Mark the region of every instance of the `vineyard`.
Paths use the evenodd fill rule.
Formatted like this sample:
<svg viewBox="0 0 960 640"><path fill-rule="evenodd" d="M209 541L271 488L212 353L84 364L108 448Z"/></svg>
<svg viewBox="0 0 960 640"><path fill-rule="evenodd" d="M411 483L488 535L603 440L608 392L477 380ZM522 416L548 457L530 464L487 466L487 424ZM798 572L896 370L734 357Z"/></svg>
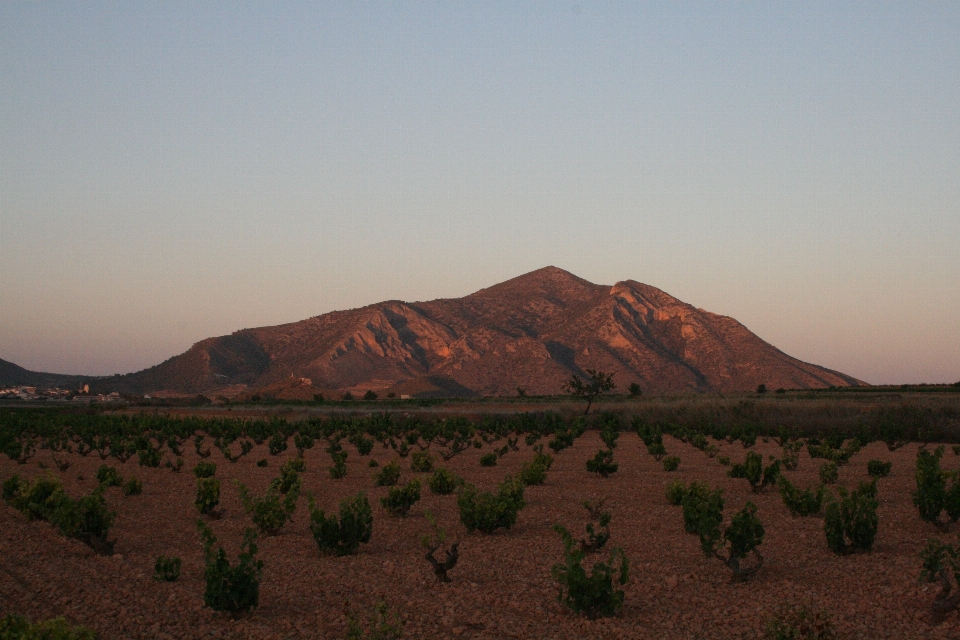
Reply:
<svg viewBox="0 0 960 640"><path fill-rule="evenodd" d="M960 401L918 396L892 400L742 399L599 405L587 416L563 406L513 412L332 412L321 415L261 411L184 414L0 407L0 479L3 483L0 614L24 615L0 625L81 625L102 638L742 638L850 638L959 637ZM77 629L53 637L88 637Z"/></svg>

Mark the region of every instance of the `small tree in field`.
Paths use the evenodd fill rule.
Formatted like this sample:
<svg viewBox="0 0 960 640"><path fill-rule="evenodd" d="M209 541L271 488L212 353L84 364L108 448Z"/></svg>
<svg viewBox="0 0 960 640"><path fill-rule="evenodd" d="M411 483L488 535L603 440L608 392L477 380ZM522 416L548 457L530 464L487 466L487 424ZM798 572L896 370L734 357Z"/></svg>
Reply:
<svg viewBox="0 0 960 640"><path fill-rule="evenodd" d="M443 561L437 560L434 554L446 541L446 530L439 526L431 511L426 510L424 514L425 518L430 525L433 533L421 536L421 544L428 550L424 557L431 565L439 581L444 582L450 582L450 577L446 574L456 566L459 555L459 541L453 542L445 552L445 557Z"/></svg>
<svg viewBox="0 0 960 640"><path fill-rule="evenodd" d="M612 390L616 387L611 374L596 370L588 369L585 371L588 376L586 382L575 374L566 384L567 388L572 395L583 398L587 401L587 405L584 415L588 413L593 401L599 396Z"/></svg>

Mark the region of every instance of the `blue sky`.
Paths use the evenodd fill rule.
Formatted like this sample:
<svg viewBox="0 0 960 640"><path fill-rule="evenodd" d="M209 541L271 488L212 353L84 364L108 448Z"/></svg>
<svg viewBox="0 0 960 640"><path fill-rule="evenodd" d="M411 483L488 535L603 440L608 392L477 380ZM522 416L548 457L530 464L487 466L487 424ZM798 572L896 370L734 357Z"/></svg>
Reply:
<svg viewBox="0 0 960 640"><path fill-rule="evenodd" d="M99 374L138 370L181 352L202 338L392 299L455 297L552 263L599 284L631 279L651 284L699 307L731 316L791 355L877 383L960 381L960 3L16 3L0 3L0 357L36 370Z"/></svg>

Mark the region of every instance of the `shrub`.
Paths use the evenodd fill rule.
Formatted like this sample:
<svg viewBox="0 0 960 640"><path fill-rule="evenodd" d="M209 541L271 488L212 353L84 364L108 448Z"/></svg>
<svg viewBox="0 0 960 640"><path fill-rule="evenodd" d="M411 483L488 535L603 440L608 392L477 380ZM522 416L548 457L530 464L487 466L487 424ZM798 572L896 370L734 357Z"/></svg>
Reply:
<svg viewBox="0 0 960 640"><path fill-rule="evenodd" d="M265 458L258 461L257 460L256 466L260 468L264 468L269 466L268 460Z"/></svg>
<svg viewBox="0 0 960 640"><path fill-rule="evenodd" d="M367 623L363 624L352 610L348 612L348 627L346 640L399 640L402 636L403 620L399 613L388 608L387 603L381 600L375 605L373 613Z"/></svg>
<svg viewBox="0 0 960 640"><path fill-rule="evenodd" d="M923 564L920 576L921 581L931 582L940 581L941 589L931 606L931 622L938 624L943 621L948 614L960 607L960 593L951 594L954 588L950 579L951 571L955 582L960 586L960 564L957 559L960 554L960 544L955 547L932 538L920 555Z"/></svg>
<svg viewBox="0 0 960 640"><path fill-rule="evenodd" d="M287 439L288 439L286 434L278 430L270 439L268 443L268 449L270 454L274 456L278 455L288 448Z"/></svg>
<svg viewBox="0 0 960 640"><path fill-rule="evenodd" d="M603 424L600 430L599 434L602 440L608 449L615 449L620 435L619 428L619 422L615 415L602 415Z"/></svg>
<svg viewBox="0 0 960 640"><path fill-rule="evenodd" d="M63 535L82 541L101 555L112 555L115 541L109 541L107 537L115 519L115 512L110 511L103 495L103 489L98 487L91 493L75 500L62 493L49 519L57 526Z"/></svg>
<svg viewBox="0 0 960 640"><path fill-rule="evenodd" d="M323 510L317 509L313 496L309 494L310 522L311 532L322 554L329 555L343 556L356 554L361 543L367 543L371 540L373 519L371 507L364 493L361 492L351 499L341 501L339 507L339 520L332 513L328 518Z"/></svg>
<svg viewBox="0 0 960 640"><path fill-rule="evenodd" d="M719 456L717 459L719 463L723 466L729 466L731 463L729 456Z"/></svg>
<svg viewBox="0 0 960 640"><path fill-rule="evenodd" d="M368 462L368 467L373 468L375 468L379 466L379 464L376 459L370 459Z"/></svg>
<svg viewBox="0 0 960 640"><path fill-rule="evenodd" d="M375 477L375 482L377 486L394 486L398 481L401 474L401 468L398 461L394 460L382 467Z"/></svg>
<svg viewBox="0 0 960 640"><path fill-rule="evenodd" d="M159 448L146 447L148 448L138 450L137 453L139 465L144 467L155 468L159 467L161 463L162 454Z"/></svg>
<svg viewBox="0 0 960 640"><path fill-rule="evenodd" d="M708 485L704 483L693 481L687 487L681 501L683 511L685 532L693 534L697 534L700 529L700 522L703 518L722 519L723 504L722 489L711 491Z"/></svg>
<svg viewBox="0 0 960 640"><path fill-rule="evenodd" d="M764 636L764 640L833 640L835 637L830 615L807 604L796 606L785 606L774 616L768 621Z"/></svg>
<svg viewBox="0 0 960 640"><path fill-rule="evenodd" d="M206 478L211 478L215 475L217 466L216 463L209 461L199 461L193 470L195 477L199 479Z"/></svg>
<svg viewBox="0 0 960 640"><path fill-rule="evenodd" d="M374 440L366 437L361 433L357 433L350 436L348 439L357 449L359 456L365 456L370 454L374 445Z"/></svg>
<svg viewBox="0 0 960 640"><path fill-rule="evenodd" d="M421 544L428 550L424 557L431 565L435 574L440 582L451 582L447 573L457 565L459 554L459 542L454 542L445 552L445 557L443 561L437 560L434 554L446 540L446 531L438 525L431 511L426 510L424 514L425 518L432 528L432 535L428 534L421 537Z"/></svg>
<svg viewBox="0 0 960 640"><path fill-rule="evenodd" d="M586 465L586 470L592 473L596 473L604 478L616 472L619 464L613 461L613 450L599 450L593 459L587 460Z"/></svg>
<svg viewBox="0 0 960 640"><path fill-rule="evenodd" d="M892 463L888 461L886 463L879 460L869 460L867 467L868 473L871 477L878 478L886 477L890 474L892 467Z"/></svg>
<svg viewBox="0 0 960 640"><path fill-rule="evenodd" d="M238 489L245 512L251 515L254 523L261 532L267 535L277 535L286 522L292 520L300 490L299 482L291 488L289 492L281 498L281 494L277 485L271 484L263 497L253 496L242 482L234 480L234 484Z"/></svg>
<svg viewBox="0 0 960 640"><path fill-rule="evenodd" d="M946 508L949 519L955 523L960 517L960 476L955 473L949 473L941 470L940 463L945 448L941 446L933 451L921 448L917 455L915 476L917 489L913 494L913 502L918 509L922 519L942 527L939 520L940 512ZM948 492L946 482L948 477L952 477L952 483Z"/></svg>
<svg viewBox="0 0 960 640"><path fill-rule="evenodd" d="M560 585L559 602L573 611L580 613L591 619L616 615L623 606L624 591L614 585L625 585L628 580L628 562L621 548L613 549L607 562L599 562L593 565L589 575L582 565L586 553L580 549L569 532L557 523L553 528L561 537L564 547L565 562L553 566L551 570L552 576Z"/></svg>
<svg viewBox="0 0 960 640"><path fill-rule="evenodd" d="M404 487L395 486L391 487L387 496L381 499L381 504L383 508L391 512L393 515L403 517L416 502L420 500L421 494L421 483L419 479L415 479L408 483Z"/></svg>
<svg viewBox="0 0 960 640"><path fill-rule="evenodd" d="M526 486L541 485L545 482L547 475L547 467L534 461L523 465L518 476L521 482Z"/></svg>
<svg viewBox="0 0 960 640"><path fill-rule="evenodd" d="M346 462L347 456L347 451L338 451L330 453L334 465L328 468L329 473L332 479L341 479L345 477L347 472Z"/></svg>
<svg viewBox="0 0 960 640"><path fill-rule="evenodd" d="M516 521L518 513L525 505L524 498L524 485L518 480L513 480L508 476L499 487L497 493L481 492L473 485L466 485L460 490L457 501L461 521L469 532L476 530L489 534L499 528L510 528Z"/></svg>
<svg viewBox="0 0 960 640"><path fill-rule="evenodd" d="M811 487L801 490L791 483L784 475L778 481L778 488L785 505L792 515L801 517L820 514L825 490L824 485L818 485L815 489Z"/></svg>
<svg viewBox="0 0 960 640"><path fill-rule="evenodd" d="M4 485L4 495L11 495L10 501L13 507L20 511L30 520L38 519L43 520L49 520L53 512L65 495L62 482L49 471L35 479L32 483L21 479L16 475L8 481L10 486Z"/></svg>
<svg viewBox="0 0 960 640"><path fill-rule="evenodd" d="M819 470L819 475L820 481L824 484L833 484L838 481L839 473L838 465L835 462L827 461L822 463Z"/></svg>
<svg viewBox="0 0 960 640"><path fill-rule="evenodd" d="M213 517L219 517L219 513L214 510L219 505L220 493L220 481L215 478L204 478L198 479L197 486L197 493L195 501L195 506L201 514Z"/></svg>
<svg viewBox="0 0 960 640"><path fill-rule="evenodd" d="M419 451L413 453L411 457L411 470L420 473L427 473L433 470L433 458L428 451Z"/></svg>
<svg viewBox="0 0 960 640"><path fill-rule="evenodd" d="M648 453L654 457L656 461L660 461L667 453L664 445L661 438L661 440L652 443L647 446Z"/></svg>
<svg viewBox="0 0 960 640"><path fill-rule="evenodd" d="M586 536L580 540L580 549L586 553L593 553L598 551L605 546L610 537L609 524L611 518L611 514L603 510L605 500L602 499L595 503L588 500L582 502L582 506L587 510L593 520L586 525ZM594 526L595 522L599 529Z"/></svg>
<svg viewBox="0 0 960 640"><path fill-rule="evenodd" d="M0 639L5 640L96 640L97 636L95 632L85 627L77 626L72 626L62 617L55 618L33 624L29 623L25 617L9 613L5 618L0 619Z"/></svg>
<svg viewBox="0 0 960 640"><path fill-rule="evenodd" d="M95 476L97 481L101 486L108 487L121 487L123 480L121 474L115 467L103 464L98 469Z"/></svg>
<svg viewBox="0 0 960 640"><path fill-rule="evenodd" d="M714 499L708 502L697 522L701 548L706 556L713 556L719 559L731 569L734 581L745 581L762 567L763 559L758 549L766 532L756 514L758 508L751 502L747 502L743 509L733 516L730 526L721 534L720 527L722 523L723 499L718 496L719 500ZM754 555L756 561L751 567L742 567L741 562L750 552Z"/></svg>
<svg viewBox="0 0 960 640"><path fill-rule="evenodd" d="M664 458L662 462L665 471L670 472L676 471L679 467L681 460L678 456L669 456Z"/></svg>
<svg viewBox="0 0 960 640"><path fill-rule="evenodd" d="M876 495L876 482L874 479L871 483L861 482L857 489L849 493L842 486L837 489L838 496L829 493L825 513L825 532L829 548L835 553L840 554L870 551L877 532L879 521L876 511L879 505Z"/></svg>
<svg viewBox="0 0 960 640"><path fill-rule="evenodd" d="M758 493L769 484L775 484L780 474L780 460L775 460L768 466L764 468L762 455L753 451L747 451L746 460L743 464L734 464L727 474L732 478L740 478L747 479L754 493Z"/></svg>
<svg viewBox="0 0 960 640"><path fill-rule="evenodd" d="M197 524L204 547L206 588L204 594L204 604L217 611L238 612L248 611L257 606L259 599L259 585L262 574L263 562L255 558L258 549L256 532L252 527L245 530L237 565L231 566L222 547L214 553L213 547L218 540L202 520L198 520Z"/></svg>
<svg viewBox="0 0 960 640"><path fill-rule="evenodd" d="M798 440L788 441L784 439L782 446L781 445L782 453L781 458L784 469L789 470L795 470L799 464L799 454L802 447L802 442Z"/></svg>
<svg viewBox="0 0 960 640"><path fill-rule="evenodd" d="M180 575L181 567L182 563L180 557L167 557L161 554L156 560L154 569L154 574L153 578L158 581L172 582L177 580Z"/></svg>
<svg viewBox="0 0 960 640"><path fill-rule="evenodd" d="M299 472L304 470L303 459L295 459L286 462L280 466L280 475L272 481L270 487L274 488L281 494L286 495L292 490L299 490L302 485Z"/></svg>
<svg viewBox="0 0 960 640"><path fill-rule="evenodd" d="M462 484L462 479L452 472L444 468L438 468L433 473L428 483L431 492L436 495L448 495L454 492L458 486Z"/></svg>
<svg viewBox="0 0 960 640"><path fill-rule="evenodd" d="M495 452L490 452L485 454L480 457L480 465L484 467L491 467L496 465L498 457Z"/></svg>
<svg viewBox="0 0 960 640"><path fill-rule="evenodd" d="M122 493L126 496L132 496L141 495L143 490L143 485L141 481L132 475L124 484L122 487Z"/></svg>
<svg viewBox="0 0 960 640"><path fill-rule="evenodd" d="M675 506L680 506L686 493L686 486L684 482L680 480L674 480L667 485L666 492L666 498L669 504Z"/></svg>
<svg viewBox="0 0 960 640"><path fill-rule="evenodd" d="M178 473L181 471L184 465L184 461L183 458L177 457L175 463L171 462L169 459L165 461L164 466L172 470L173 472Z"/></svg>

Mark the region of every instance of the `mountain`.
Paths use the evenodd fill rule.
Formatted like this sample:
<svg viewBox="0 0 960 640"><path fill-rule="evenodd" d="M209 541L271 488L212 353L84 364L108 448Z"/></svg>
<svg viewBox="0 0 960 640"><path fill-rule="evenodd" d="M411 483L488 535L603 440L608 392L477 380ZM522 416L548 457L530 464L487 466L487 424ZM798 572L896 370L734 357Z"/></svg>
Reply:
<svg viewBox="0 0 960 640"><path fill-rule="evenodd" d="M590 368L612 373L620 390L637 381L646 393L690 391L753 391L761 383L772 389L862 385L858 379L792 358L756 336L734 319L695 308L652 286L629 280L610 286L594 284L556 267L546 267L457 299L412 303L388 301L349 311L337 311L290 324L244 330L200 341L186 352L141 372L95 380L115 390L134 392L169 391L212 394L228 389L259 389L292 378L308 378L313 386L329 390L374 391L428 389L434 394L516 395L519 386L531 395L562 393L566 381Z"/></svg>
<svg viewBox="0 0 960 640"><path fill-rule="evenodd" d="M87 376L56 374L29 371L11 362L0 359L0 387L19 386L29 386L47 388L78 389L81 384L95 379Z"/></svg>

